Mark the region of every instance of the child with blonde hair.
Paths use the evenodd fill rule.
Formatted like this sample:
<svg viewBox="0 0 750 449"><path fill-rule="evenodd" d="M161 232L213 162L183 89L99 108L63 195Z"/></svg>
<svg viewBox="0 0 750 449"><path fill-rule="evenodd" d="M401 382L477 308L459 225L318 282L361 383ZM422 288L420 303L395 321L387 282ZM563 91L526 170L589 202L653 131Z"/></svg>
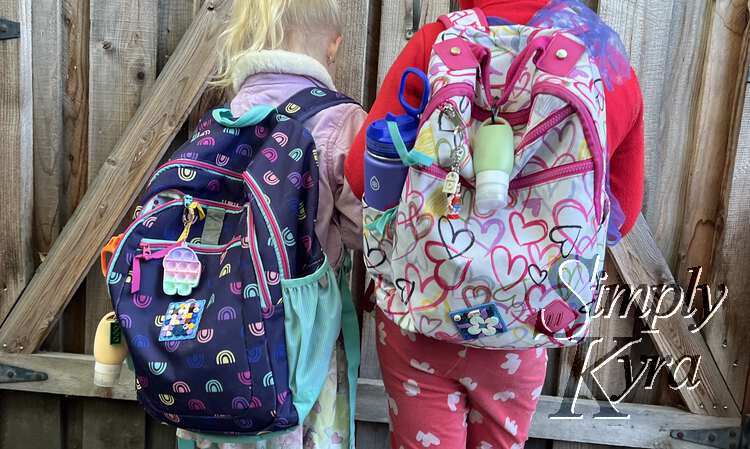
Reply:
<svg viewBox="0 0 750 449"><path fill-rule="evenodd" d="M337 53L342 42L341 29L341 12L338 0L235 0L220 50L221 64L215 85L228 89L234 95L230 107L232 114L238 118L256 106L278 106L284 104L292 95L305 89L335 89L332 76L335 72ZM315 231L330 263L340 276L346 275L347 249L361 248L361 203L353 194L344 177L344 162L349 149L366 116L362 108L355 103L344 103L325 109L302 123L315 140L319 156L319 201ZM304 423L287 433L266 439L254 437L228 437L198 434L181 429L177 433L181 448L258 449L347 448L352 437L349 388L355 388L347 380L347 361L340 338L331 360L323 390Z"/></svg>

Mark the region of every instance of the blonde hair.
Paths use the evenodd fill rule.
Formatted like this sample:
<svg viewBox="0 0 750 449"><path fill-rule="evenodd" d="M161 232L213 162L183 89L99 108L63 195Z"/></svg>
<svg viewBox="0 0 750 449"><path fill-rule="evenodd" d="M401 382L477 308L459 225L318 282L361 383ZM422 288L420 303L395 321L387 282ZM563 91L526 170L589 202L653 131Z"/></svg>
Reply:
<svg viewBox="0 0 750 449"><path fill-rule="evenodd" d="M233 81L233 74L239 60L246 54L266 50L284 49L310 53L309 43L315 39L308 39L311 35L331 32L340 34L342 21L338 0L234 0L231 15L226 30L222 33L219 54L220 59L218 72L212 84L225 88L231 88Z"/></svg>

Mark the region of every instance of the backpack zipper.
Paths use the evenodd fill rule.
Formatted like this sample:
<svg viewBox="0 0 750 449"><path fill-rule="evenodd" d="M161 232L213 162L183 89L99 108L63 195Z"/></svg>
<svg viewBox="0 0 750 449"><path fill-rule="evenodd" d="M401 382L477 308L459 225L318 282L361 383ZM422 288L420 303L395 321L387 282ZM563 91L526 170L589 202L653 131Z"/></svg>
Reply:
<svg viewBox="0 0 750 449"><path fill-rule="evenodd" d="M520 153L529 145L547 133L547 132L561 123L576 112L572 105L568 105L556 111L552 115L526 134L519 145L518 149L514 152L517 154Z"/></svg>
<svg viewBox="0 0 750 449"><path fill-rule="evenodd" d="M560 166L550 168L524 176L513 179L509 185L509 190L517 190L529 187L588 172L594 170L594 164L593 159L587 159L570 163ZM419 171L441 180L445 180L447 176L447 171L441 167L434 165L430 167L420 167L415 169ZM475 186L461 177L461 184L468 188L473 189Z"/></svg>
<svg viewBox="0 0 750 449"><path fill-rule="evenodd" d="M245 182L250 188L251 194L258 204L262 211L277 248L279 261L283 279L287 279L291 272L290 266L286 252L286 248L279 225L269 205L264 196L262 191L257 183L251 175L246 172L242 174Z"/></svg>

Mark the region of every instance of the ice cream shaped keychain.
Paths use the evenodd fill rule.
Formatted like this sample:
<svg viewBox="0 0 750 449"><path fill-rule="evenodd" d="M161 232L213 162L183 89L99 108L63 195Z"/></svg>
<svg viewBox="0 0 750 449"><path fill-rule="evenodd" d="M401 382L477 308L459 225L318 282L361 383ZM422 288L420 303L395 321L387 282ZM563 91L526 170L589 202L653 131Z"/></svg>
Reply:
<svg viewBox="0 0 750 449"><path fill-rule="evenodd" d="M163 266L164 270L163 279L163 290L165 294L172 295L189 296L194 288L199 284L202 266L197 254L190 248L183 243L183 245L172 248L163 259Z"/></svg>

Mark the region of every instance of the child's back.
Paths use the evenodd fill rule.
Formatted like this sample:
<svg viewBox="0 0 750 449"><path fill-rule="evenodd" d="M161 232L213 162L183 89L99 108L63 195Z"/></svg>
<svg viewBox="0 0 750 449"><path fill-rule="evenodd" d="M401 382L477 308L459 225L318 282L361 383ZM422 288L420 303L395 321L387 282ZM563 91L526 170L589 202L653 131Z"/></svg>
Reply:
<svg viewBox="0 0 750 449"><path fill-rule="evenodd" d="M235 92L230 108L233 115L239 117L257 106L279 106L304 89L322 88L335 90L331 75L335 69L335 57L341 41L338 0L262 0L255 2L236 2L222 48L223 65L218 84ZM344 178L344 162L350 147L366 116L360 105L346 103L325 109L302 123L315 139L319 168L319 197L315 231L332 268L337 270L340 282L346 274L346 249L361 249L361 203L353 194ZM178 429L178 437L188 446L242 449L280 447L297 449L308 448L344 448L351 445L352 437L349 386L352 377L347 362L358 359L358 340L350 347L354 338L346 339L346 356L341 339L337 344L330 363L323 390L303 425L286 434L259 443L250 443L248 439L212 438ZM342 321L344 337L358 334L355 318L354 329L347 329L347 321Z"/></svg>

